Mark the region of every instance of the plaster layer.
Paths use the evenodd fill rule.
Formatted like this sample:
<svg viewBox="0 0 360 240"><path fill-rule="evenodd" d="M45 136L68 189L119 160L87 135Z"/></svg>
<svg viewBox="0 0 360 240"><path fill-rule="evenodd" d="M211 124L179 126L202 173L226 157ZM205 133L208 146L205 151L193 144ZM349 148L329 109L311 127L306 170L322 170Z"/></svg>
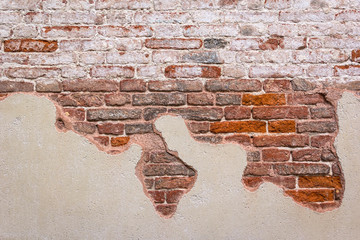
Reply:
<svg viewBox="0 0 360 240"><path fill-rule="evenodd" d="M197 170L198 175L196 183L190 192L183 197L173 218L165 219L158 217L151 204L143 193L142 186L135 174L135 167L141 156L141 147L134 145L120 155L111 155L101 152L87 140L72 132L61 133L54 129L55 109L49 101L44 98L24 95L13 95L0 102L0 166L0 238L5 239L188 239L326 239L330 238L355 239L360 233L358 228L360 212L357 202L360 191L358 184L360 165L358 161L360 139L358 138L360 126L359 110L360 102L353 95L346 93L338 103L339 131L336 142L336 146L346 179L346 189L342 206L334 211L325 213L317 213L296 204L289 198L284 196L281 189L269 183L262 184L258 191L252 193L244 188L241 181L243 171L246 165L246 153L238 146L233 144L213 145L196 142L189 134L183 120L179 117L165 116L156 121L156 127L162 134L169 149L177 152L180 158Z"/></svg>

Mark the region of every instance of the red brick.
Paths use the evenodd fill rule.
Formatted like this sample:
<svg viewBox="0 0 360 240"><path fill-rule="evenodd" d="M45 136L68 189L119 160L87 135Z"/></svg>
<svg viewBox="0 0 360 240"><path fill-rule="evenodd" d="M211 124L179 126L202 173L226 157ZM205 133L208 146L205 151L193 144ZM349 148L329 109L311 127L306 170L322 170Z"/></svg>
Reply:
<svg viewBox="0 0 360 240"><path fill-rule="evenodd" d="M265 181L270 182L274 184L279 185L288 189L294 189L296 186L296 181L295 177L289 176L282 176L270 177L264 176L262 179Z"/></svg>
<svg viewBox="0 0 360 240"><path fill-rule="evenodd" d="M186 103L186 95L185 95L181 93L150 93L148 94L135 94L133 95L133 99L132 101L134 106L144 106L148 105L161 106L178 106L185 105Z"/></svg>
<svg viewBox="0 0 360 240"><path fill-rule="evenodd" d="M236 107L225 107L225 111L224 109L225 115L225 119L228 120L233 120L250 119L251 117L251 108L247 107L240 107L234 106Z"/></svg>
<svg viewBox="0 0 360 240"><path fill-rule="evenodd" d="M278 121L270 121L268 127L268 131L271 133L288 133L295 132L296 130L296 125L294 120L282 120Z"/></svg>
<svg viewBox="0 0 360 240"><path fill-rule="evenodd" d="M62 84L58 81L54 80L50 80L44 81L40 80L36 82L36 91L39 92L61 92L62 90Z"/></svg>
<svg viewBox="0 0 360 240"><path fill-rule="evenodd" d="M263 161L272 162L277 162L288 161L290 158L290 152L289 150L285 150L273 148L269 148L271 149L263 149L262 152L262 159Z"/></svg>
<svg viewBox="0 0 360 240"><path fill-rule="evenodd" d="M115 137L111 138L111 146L113 147L117 147L126 145L129 142L130 138L131 137L126 136L124 137Z"/></svg>
<svg viewBox="0 0 360 240"><path fill-rule="evenodd" d="M192 133L197 133L197 134L201 133L205 133L209 132L210 128L210 123L206 122L191 122L187 124L187 125L189 129Z"/></svg>
<svg viewBox="0 0 360 240"><path fill-rule="evenodd" d="M283 164L277 164L273 166L275 173L281 175L325 175L329 174L330 170L330 166L323 164L302 163L285 163Z"/></svg>
<svg viewBox="0 0 360 240"><path fill-rule="evenodd" d="M169 203L178 203L181 197L183 196L184 192L185 191L179 190L174 190L172 191L167 191L166 194L166 202Z"/></svg>
<svg viewBox="0 0 360 240"><path fill-rule="evenodd" d="M254 191L263 183L263 179L260 177L243 177L242 181L246 188L250 188L250 191Z"/></svg>
<svg viewBox="0 0 360 240"><path fill-rule="evenodd" d="M279 107L254 107L252 111L254 120L255 119L304 119L308 118L309 112L307 107L303 106L290 106L292 107L285 106L281 106Z"/></svg>
<svg viewBox="0 0 360 240"><path fill-rule="evenodd" d="M148 191L148 192L150 195L152 199L155 203L164 203L165 201L165 192L163 191Z"/></svg>
<svg viewBox="0 0 360 240"><path fill-rule="evenodd" d="M257 95L245 94L243 95L242 102L243 105L254 105L258 106L263 105L285 105L286 103L285 94L277 94L269 93L267 94Z"/></svg>
<svg viewBox="0 0 360 240"><path fill-rule="evenodd" d="M335 132L337 129L337 123L332 121L307 121L305 122L298 122L297 127L299 133L310 132L324 133L328 133Z"/></svg>
<svg viewBox="0 0 360 240"><path fill-rule="evenodd" d="M169 81L149 81L148 86L148 87L150 91L163 92L177 91L182 92L198 92L202 91L202 87L203 87L202 83L200 81L188 80L171 80Z"/></svg>
<svg viewBox="0 0 360 240"><path fill-rule="evenodd" d="M211 123L210 127L210 131L214 133L233 133L238 132L236 133L249 132L256 132L261 133L266 132L266 123L261 121L228 121L226 122L221 122Z"/></svg>
<svg viewBox="0 0 360 240"><path fill-rule="evenodd" d="M320 135L318 136L312 136L311 139L311 145L312 147L321 148L331 148L333 145L334 141L334 137L330 135Z"/></svg>
<svg viewBox="0 0 360 240"><path fill-rule="evenodd" d="M84 121L85 119L85 110L82 108L63 108L63 110L65 114L66 115L75 120L80 121Z"/></svg>
<svg viewBox="0 0 360 240"><path fill-rule="evenodd" d="M112 93L114 94L106 94L105 97L105 101L107 106L122 106L128 103L130 103L130 95L128 94L116 93Z"/></svg>
<svg viewBox="0 0 360 240"><path fill-rule="evenodd" d="M158 177L156 178L155 179L155 189L174 189L178 188L187 189L194 183L195 179L194 177Z"/></svg>
<svg viewBox="0 0 360 240"><path fill-rule="evenodd" d="M264 85L263 87L265 92L283 92L290 91L291 89L291 82L288 80L265 80L263 84Z"/></svg>
<svg viewBox="0 0 360 240"><path fill-rule="evenodd" d="M141 113L142 113L141 109L114 109L110 108L104 109L99 108L101 109L91 109L87 110L87 120L92 121L116 120L139 119L141 118Z"/></svg>
<svg viewBox="0 0 360 240"><path fill-rule="evenodd" d="M147 48L156 49L179 49L177 50L184 49L197 49L201 47L203 42L199 39L184 39L178 38L176 39L146 39L145 41L145 45Z"/></svg>
<svg viewBox="0 0 360 240"><path fill-rule="evenodd" d="M342 189L341 178L338 176L300 176L298 180L298 184L300 188L331 188Z"/></svg>
<svg viewBox="0 0 360 240"><path fill-rule="evenodd" d="M252 138L248 135L242 134L233 134L235 135L230 135L225 137L225 140L229 142L236 142L236 143L248 146L250 146L252 142L251 139Z"/></svg>
<svg viewBox="0 0 360 240"><path fill-rule="evenodd" d="M124 132L124 124L120 123L103 123L105 124L101 124L97 125L99 133L101 134L105 134L122 135Z"/></svg>
<svg viewBox="0 0 360 240"><path fill-rule="evenodd" d="M241 79L237 79L235 80L208 80L206 83L205 87L207 91L216 92L227 92L231 91L238 92L252 92L261 91L262 85L260 81L258 80Z"/></svg>
<svg viewBox="0 0 360 240"><path fill-rule="evenodd" d="M77 122L73 124L73 126L76 132L77 131L81 133L88 134L93 134L96 130L96 126L94 124L86 122Z"/></svg>
<svg viewBox="0 0 360 240"><path fill-rule="evenodd" d="M334 192L333 190L325 189L317 189L315 190L287 190L285 193L291 197L296 201L299 202L318 202L333 201L335 200L334 196Z"/></svg>
<svg viewBox="0 0 360 240"><path fill-rule="evenodd" d="M296 150L292 152L293 160L294 161L320 161L321 157L321 151L318 149L302 149L300 150Z"/></svg>
<svg viewBox="0 0 360 240"><path fill-rule="evenodd" d="M166 217L170 217L176 212L177 206L178 205L172 204L173 205L167 204L164 204L160 205L156 205L156 210L162 215Z"/></svg>
<svg viewBox="0 0 360 240"><path fill-rule="evenodd" d="M181 65L175 66L177 65L172 65L165 68L165 76L169 78L192 78L196 77L207 78L217 78L221 76L221 68L214 66L199 66Z"/></svg>
<svg viewBox="0 0 360 240"><path fill-rule="evenodd" d="M109 137L105 136L96 136L98 137L94 137L94 140L100 144L104 146L108 146L109 144Z"/></svg>
<svg viewBox="0 0 360 240"><path fill-rule="evenodd" d="M290 135L274 136L266 135L254 136L253 140L254 146L259 147L304 147L309 145L309 136L305 135L295 134Z"/></svg>
<svg viewBox="0 0 360 240"><path fill-rule="evenodd" d="M33 83L26 82L8 81L0 81L0 93L9 92L30 92L34 91L34 87Z"/></svg>
<svg viewBox="0 0 360 240"><path fill-rule="evenodd" d="M145 92L146 90L146 82L142 80L138 80L133 79L135 80L122 80L120 83L120 91L127 92Z"/></svg>
<svg viewBox="0 0 360 240"><path fill-rule="evenodd" d="M194 93L192 94L188 94L187 97L187 103L190 105L204 105L202 106L209 105L214 105L214 100L215 100L213 95L209 93Z"/></svg>
<svg viewBox="0 0 360 240"><path fill-rule="evenodd" d="M223 110L220 108L199 107L198 107L189 107L185 108L177 108L169 109L168 112L170 113L177 114L188 120L203 121L217 121L222 119L223 115Z"/></svg>
<svg viewBox="0 0 360 240"><path fill-rule="evenodd" d="M116 81L108 80L104 80L84 79L79 79L75 80L67 80L63 81L63 89L64 91L83 92L106 92L117 91L118 89L118 84Z"/></svg>
<svg viewBox="0 0 360 240"><path fill-rule="evenodd" d="M153 178L145 178L144 181L145 187L148 189L152 189L155 181L154 180Z"/></svg>
<svg viewBox="0 0 360 240"><path fill-rule="evenodd" d="M53 52L57 50L58 49L58 45L57 41L40 40L36 39L13 39L9 40L5 40L4 43L4 51L7 52Z"/></svg>

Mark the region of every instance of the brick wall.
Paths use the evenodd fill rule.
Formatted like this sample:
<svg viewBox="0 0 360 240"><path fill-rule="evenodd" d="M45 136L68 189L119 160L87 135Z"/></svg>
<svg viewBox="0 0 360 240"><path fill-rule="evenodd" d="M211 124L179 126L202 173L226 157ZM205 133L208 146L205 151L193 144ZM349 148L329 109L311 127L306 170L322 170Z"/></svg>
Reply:
<svg viewBox="0 0 360 240"><path fill-rule="evenodd" d="M243 183L249 190L255 190L264 180L275 183L297 202L316 211L324 211L338 207L341 202L345 182L334 143L339 128L336 113L337 102L343 91L360 91L360 2L356 0L264 0L249 1L225 0L144 0L140 1L104 0L1 0L0 5L0 35L1 41L0 64L0 100L18 92L43 96L53 101L58 111L56 125L59 130L72 130L88 138L102 150L114 155L123 151L134 142L143 146L143 154L137 168L137 174L160 216L171 217L182 195L189 191L196 182L197 172L178 157L176 153L168 150L164 141L153 125L157 118L166 114L183 116L192 136L198 141L214 144L235 143L246 149L248 165L243 175Z"/></svg>

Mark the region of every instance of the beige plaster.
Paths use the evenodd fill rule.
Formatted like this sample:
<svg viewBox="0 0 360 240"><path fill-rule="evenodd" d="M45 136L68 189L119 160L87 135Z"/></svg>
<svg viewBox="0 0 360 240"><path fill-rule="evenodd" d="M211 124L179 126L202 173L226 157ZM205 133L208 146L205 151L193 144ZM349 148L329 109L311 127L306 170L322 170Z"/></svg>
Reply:
<svg viewBox="0 0 360 240"><path fill-rule="evenodd" d="M55 108L48 99L27 95L14 95L0 102L0 239L318 239L338 238L343 239L357 239L360 233L360 208L358 204L360 196L360 173L360 137L360 103L353 95L346 93L340 101L338 110L340 131L335 144L345 173L346 189L342 205L339 209L325 213L317 213L296 204L289 198L284 196L281 189L269 183L265 183L255 192L248 192L241 183L242 173L246 163L245 151L234 144L214 145L199 143L191 138L181 117L164 116L156 122L157 129L162 133L169 148L179 153L179 157L198 171L198 178L192 190L180 201L177 212L172 219L162 219L156 213L151 203L144 193L141 184L135 175L135 167L141 156L141 148L133 144L129 150L119 155L109 155L100 151L84 138L72 132L63 133L57 132L55 126Z"/></svg>

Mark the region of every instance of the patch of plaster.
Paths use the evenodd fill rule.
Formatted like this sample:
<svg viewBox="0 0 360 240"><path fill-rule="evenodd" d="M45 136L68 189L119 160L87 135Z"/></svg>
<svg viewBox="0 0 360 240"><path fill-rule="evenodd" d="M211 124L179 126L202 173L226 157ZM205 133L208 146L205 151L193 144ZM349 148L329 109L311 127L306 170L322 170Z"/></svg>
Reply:
<svg viewBox="0 0 360 240"><path fill-rule="evenodd" d="M359 225L360 209L357 204L360 191L358 184L360 165L358 161L360 139L358 138L360 126L359 110L360 102L351 94L345 94L339 103L338 110L340 129L336 144L347 182L347 187L341 208L330 212L321 214L298 206L289 197L284 197L281 189L269 183L263 184L256 193L251 193L244 189L241 182L243 170L246 164L245 151L238 146L230 144L216 146L198 143L190 137L183 120L179 117L163 117L156 122L157 129L162 132L169 149L177 151L180 158L198 170L198 178L192 190L182 200L174 217L166 220L158 217L154 211L152 206L142 191L142 187L135 175L135 166L141 156L141 148L133 145L121 155L109 155L99 151L87 140L71 132L58 133L53 126L54 118L54 107L44 98L22 95L11 96L0 103L0 166L0 238L30 239L39 238L65 239L219 239L326 239L330 238L355 239L360 234Z"/></svg>

